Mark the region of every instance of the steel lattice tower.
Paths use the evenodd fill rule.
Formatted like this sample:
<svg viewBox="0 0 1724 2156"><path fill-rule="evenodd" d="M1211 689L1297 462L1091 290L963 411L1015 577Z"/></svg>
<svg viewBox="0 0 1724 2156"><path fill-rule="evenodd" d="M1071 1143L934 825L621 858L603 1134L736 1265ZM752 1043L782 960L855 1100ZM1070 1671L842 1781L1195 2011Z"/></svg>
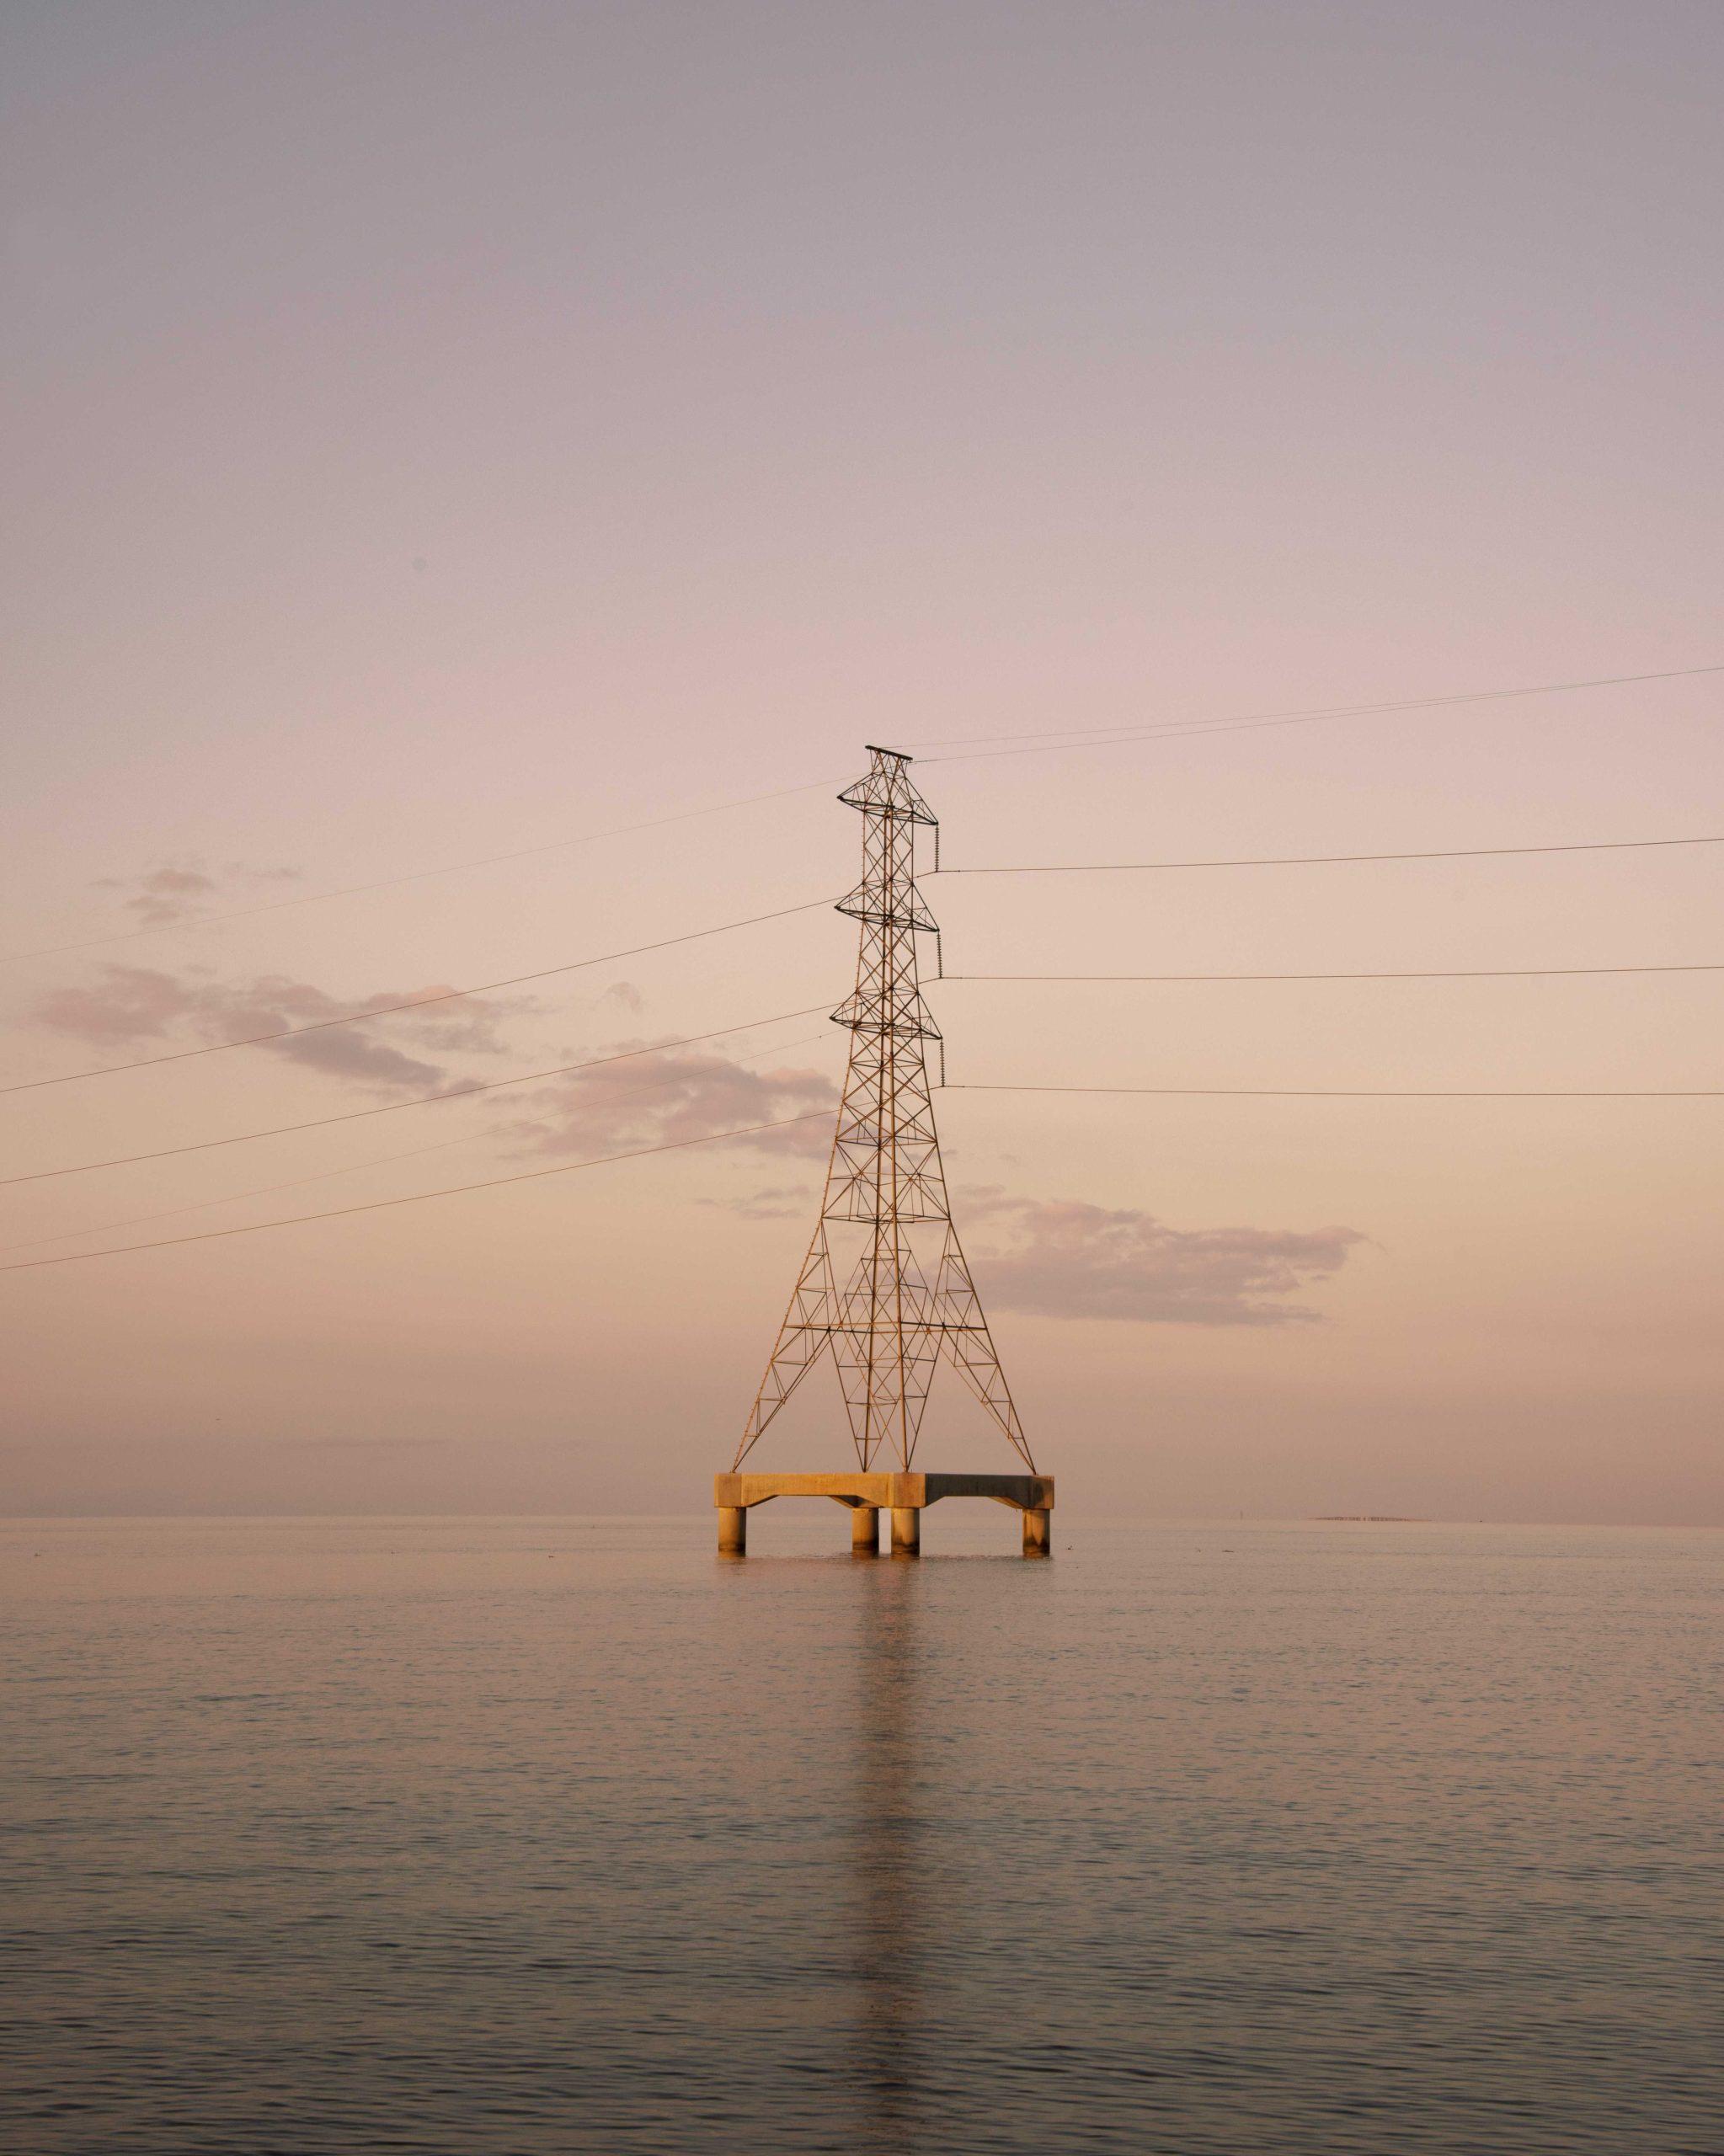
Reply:
<svg viewBox="0 0 1724 2156"><path fill-rule="evenodd" d="M782 1328L735 1458L737 1469L820 1357L830 1350L836 1365L858 1461L865 1474L881 1463L909 1472L935 1368L943 1353L952 1363L1028 1469L1035 1468L952 1219L926 1063L926 1043L941 1038L919 989L916 936L938 932L916 889L915 830L937 830L937 820L907 776L908 756L870 744L870 771L837 798L863 815L863 879L836 908L861 924L856 991L831 1017L853 1035L820 1214Z"/></svg>

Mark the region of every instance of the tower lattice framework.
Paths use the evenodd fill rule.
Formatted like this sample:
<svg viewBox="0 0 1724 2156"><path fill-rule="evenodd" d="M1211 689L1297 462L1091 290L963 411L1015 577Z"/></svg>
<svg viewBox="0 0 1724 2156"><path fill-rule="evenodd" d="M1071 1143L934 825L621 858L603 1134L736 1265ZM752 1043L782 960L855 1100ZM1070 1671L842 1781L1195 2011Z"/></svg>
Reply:
<svg viewBox="0 0 1724 2156"><path fill-rule="evenodd" d="M938 932L915 884L915 831L938 825L908 776L906 755L872 745L869 772L837 797L863 815L863 878L836 909L861 924L856 991L831 1017L853 1036L819 1220L735 1458L737 1468L825 1353L835 1361L861 1470L882 1463L909 1471L937 1364L947 1357L1028 1469L1033 1463L951 1214L926 1068L926 1043L941 1038L919 987L916 937Z"/></svg>

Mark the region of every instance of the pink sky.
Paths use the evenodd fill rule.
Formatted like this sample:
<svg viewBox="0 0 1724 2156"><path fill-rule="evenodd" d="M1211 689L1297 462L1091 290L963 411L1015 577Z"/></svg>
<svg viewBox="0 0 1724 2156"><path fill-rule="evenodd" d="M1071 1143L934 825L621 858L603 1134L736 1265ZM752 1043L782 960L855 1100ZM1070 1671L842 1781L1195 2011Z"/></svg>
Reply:
<svg viewBox="0 0 1724 2156"><path fill-rule="evenodd" d="M9 1083L445 986L509 977L846 889L859 827L830 797L878 742L1184 720L1718 663L1720 18L1693 5L546 5L177 6L14 8L3 35L8 401L5 950L19 954L151 926L150 936L0 967ZM1038 1455L1072 1509L1720 1523L1721 1102L1140 1100L950 1092L939 1103L961 1224ZM790 1143L717 1146L321 1225L7 1275L0 1510L693 1510L728 1462L811 1224L819 1161ZM1722 830L1718 677L1092 750L917 762L951 864L1524 845ZM1724 960L1724 861L1705 848L1647 854L1129 878L941 879L929 889L952 974L1603 965ZM935 989L953 1078L1241 1086L1704 1087L1724 1083L1716 976L1559 981ZM10 1097L7 1175L315 1118L839 1001L854 957L851 924L819 910L472 1004ZM805 1015L700 1047L652 1094L653 1065L6 1190L3 1262L389 1197L819 1105L846 1037ZM830 787L596 844L204 926L182 916L383 880L819 780ZM778 1465L841 1464L835 1387L773 1433ZM955 1400L935 1396L926 1464L990 1457Z"/></svg>

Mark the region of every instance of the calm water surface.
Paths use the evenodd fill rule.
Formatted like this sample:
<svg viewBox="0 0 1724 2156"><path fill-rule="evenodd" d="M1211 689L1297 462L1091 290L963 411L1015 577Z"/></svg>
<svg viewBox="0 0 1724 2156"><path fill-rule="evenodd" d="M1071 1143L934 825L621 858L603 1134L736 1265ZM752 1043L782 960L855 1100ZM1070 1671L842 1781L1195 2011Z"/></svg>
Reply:
<svg viewBox="0 0 1724 2156"><path fill-rule="evenodd" d="M921 1562L851 1560L844 1513L781 1505L756 1516L745 1562L715 1560L710 1522L15 1523L0 1529L6 1594L3 2047L13 2156L613 2153L1130 2152L1141 2156L1719 2156L1724 2150L1724 1877L1716 1684L1724 1534L1416 1527L1057 1527L1053 1561L1025 1563L1007 1513L949 1505L931 1514Z"/></svg>

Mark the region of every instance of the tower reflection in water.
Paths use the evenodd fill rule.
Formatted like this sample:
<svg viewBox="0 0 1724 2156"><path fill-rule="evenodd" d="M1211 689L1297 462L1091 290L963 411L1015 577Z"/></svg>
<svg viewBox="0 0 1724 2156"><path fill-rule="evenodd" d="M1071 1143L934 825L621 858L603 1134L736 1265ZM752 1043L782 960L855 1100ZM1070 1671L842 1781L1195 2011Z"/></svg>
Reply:
<svg viewBox="0 0 1724 2156"><path fill-rule="evenodd" d="M916 1699L917 1636L923 1573L916 1562L869 1561L855 1600L857 1631L853 1848L856 1866L857 2071L869 2148L889 2152L916 2147L918 2043L926 1946L934 1915L924 1859L923 1777L918 1773Z"/></svg>

